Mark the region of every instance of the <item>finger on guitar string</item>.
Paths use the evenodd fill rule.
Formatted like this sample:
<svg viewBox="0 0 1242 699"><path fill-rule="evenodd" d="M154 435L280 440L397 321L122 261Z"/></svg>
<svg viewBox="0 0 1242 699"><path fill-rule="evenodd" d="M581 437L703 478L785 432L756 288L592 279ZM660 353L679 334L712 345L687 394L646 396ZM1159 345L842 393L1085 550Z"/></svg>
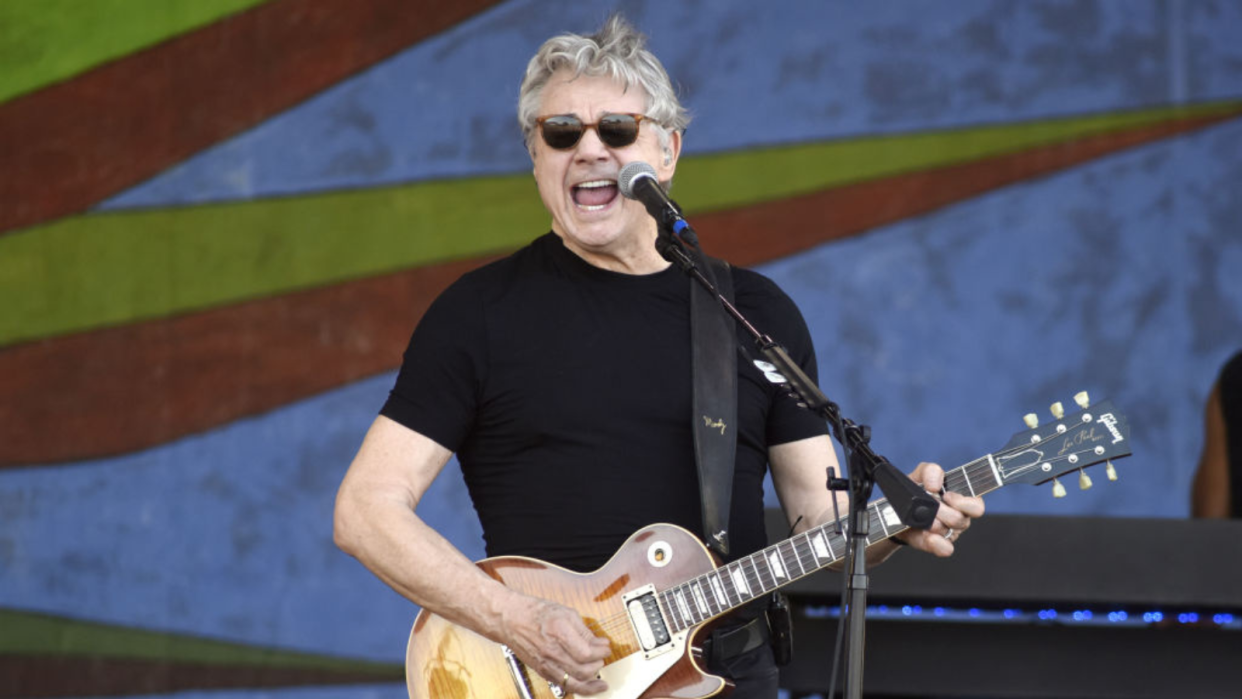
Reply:
<svg viewBox="0 0 1242 699"><path fill-rule="evenodd" d="M546 638L555 642L564 653L577 665L592 665L603 660L611 649L607 638L594 635L576 611L559 605L554 605L552 611L542 629ZM577 676L576 668L570 666L570 674Z"/></svg>
<svg viewBox="0 0 1242 699"><path fill-rule="evenodd" d="M950 491L945 496L942 502L942 506L947 506L967 518L967 527L969 524L969 520L982 517L985 511L985 505L984 500L980 497L973 497Z"/></svg>
<svg viewBox="0 0 1242 699"><path fill-rule="evenodd" d="M614 618L602 623L591 626L592 632L599 636L604 636L610 639L619 634L622 634L631 628L627 618Z"/></svg>
<svg viewBox="0 0 1242 699"><path fill-rule="evenodd" d="M598 636L602 633L606 634L611 631L628 627L629 621L629 616L627 612L621 612L593 619L585 620L586 625L590 632Z"/></svg>
<svg viewBox="0 0 1242 699"><path fill-rule="evenodd" d="M921 462L910 476L916 483L920 483L927 493L938 495L944 493L944 470L937 464L929 462Z"/></svg>
<svg viewBox="0 0 1242 699"><path fill-rule="evenodd" d="M592 633L578 612L561 604L519 594L506 609L503 616L504 628L500 635L524 663L550 683L566 686L572 693L587 696L605 691L608 685L597 677L610 651L610 641Z"/></svg>
<svg viewBox="0 0 1242 699"><path fill-rule="evenodd" d="M910 476L940 502L936 516L936 520L928 531L936 536L929 539L915 535L910 538L919 539L923 545L918 547L940 556L952 555L951 543L970 527L972 519L983 516L984 506L982 498L969 496L945 488L945 472L937 463L921 462ZM949 531L955 532L949 537Z"/></svg>
<svg viewBox="0 0 1242 699"><path fill-rule="evenodd" d="M970 518L951 508L942 505L937 514L937 518L930 530L933 533L941 535L947 535L951 532L957 532L959 535L971 526Z"/></svg>

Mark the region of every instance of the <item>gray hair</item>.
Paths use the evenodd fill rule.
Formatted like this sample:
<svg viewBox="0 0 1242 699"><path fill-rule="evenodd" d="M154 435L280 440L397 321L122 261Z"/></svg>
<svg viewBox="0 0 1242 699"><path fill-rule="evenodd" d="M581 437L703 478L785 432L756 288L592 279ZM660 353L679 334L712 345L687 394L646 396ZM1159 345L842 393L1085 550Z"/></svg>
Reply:
<svg viewBox="0 0 1242 699"><path fill-rule="evenodd" d="M596 34L589 36L566 33L547 40L528 64L519 93L518 118L528 151L533 154L536 123L543 89L554 72L564 69L572 70L573 75L608 76L628 88L636 86L644 90L647 96L646 114L656 128L662 148L668 149L669 131L683 132L690 121L689 113L679 102L668 75L660 62L646 47L646 37L620 15L613 14Z"/></svg>

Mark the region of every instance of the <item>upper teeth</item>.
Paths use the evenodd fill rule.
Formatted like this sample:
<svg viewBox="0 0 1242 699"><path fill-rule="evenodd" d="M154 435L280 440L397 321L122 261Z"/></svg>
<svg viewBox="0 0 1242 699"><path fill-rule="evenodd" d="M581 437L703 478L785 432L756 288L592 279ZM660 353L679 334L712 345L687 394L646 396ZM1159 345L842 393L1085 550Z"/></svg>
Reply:
<svg viewBox="0 0 1242 699"><path fill-rule="evenodd" d="M581 183L575 186L582 188L597 188L615 185L615 181L611 180L597 180L588 182Z"/></svg>

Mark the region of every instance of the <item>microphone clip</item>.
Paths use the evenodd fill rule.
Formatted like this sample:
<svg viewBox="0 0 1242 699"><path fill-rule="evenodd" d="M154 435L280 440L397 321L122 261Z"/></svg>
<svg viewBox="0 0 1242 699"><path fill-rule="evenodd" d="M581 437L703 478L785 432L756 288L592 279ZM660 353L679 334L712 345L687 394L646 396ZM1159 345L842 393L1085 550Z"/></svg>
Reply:
<svg viewBox="0 0 1242 699"><path fill-rule="evenodd" d="M664 222L658 222L658 231L655 243L656 250L664 259L676 264L686 273L691 273L698 268L693 251L698 251L697 242L692 246L690 240L676 234L672 226Z"/></svg>

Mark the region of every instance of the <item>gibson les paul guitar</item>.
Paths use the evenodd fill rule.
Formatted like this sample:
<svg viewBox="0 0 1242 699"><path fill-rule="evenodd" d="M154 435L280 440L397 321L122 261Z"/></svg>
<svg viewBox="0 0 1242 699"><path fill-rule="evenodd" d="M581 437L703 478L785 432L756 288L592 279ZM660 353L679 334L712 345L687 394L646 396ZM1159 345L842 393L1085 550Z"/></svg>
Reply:
<svg viewBox="0 0 1242 699"><path fill-rule="evenodd" d="M582 575L534 559L519 557L491 557L476 564L492 577L517 591L555 601L578 611L589 628L611 642L611 652L600 674L609 686L603 699L695 699L720 693L727 681L703 672L696 636L718 618L757 598L843 559L847 543L844 520L820 525L722 567L694 535L678 526L657 523L635 532L601 569ZM1130 455L1128 420L1108 402L1088 407L1084 394L1078 394L1083 410L1038 427L1028 415L1029 430L1016 434L1004 448L945 473L945 489L975 497L1013 483L1039 484L1108 460L1109 478L1116 479L1110 460ZM423 610L416 619L407 651L406 674L410 699L561 699L566 695L558 685L527 668L508 648ZM869 546L906 529L885 499L878 499L869 505Z"/></svg>

